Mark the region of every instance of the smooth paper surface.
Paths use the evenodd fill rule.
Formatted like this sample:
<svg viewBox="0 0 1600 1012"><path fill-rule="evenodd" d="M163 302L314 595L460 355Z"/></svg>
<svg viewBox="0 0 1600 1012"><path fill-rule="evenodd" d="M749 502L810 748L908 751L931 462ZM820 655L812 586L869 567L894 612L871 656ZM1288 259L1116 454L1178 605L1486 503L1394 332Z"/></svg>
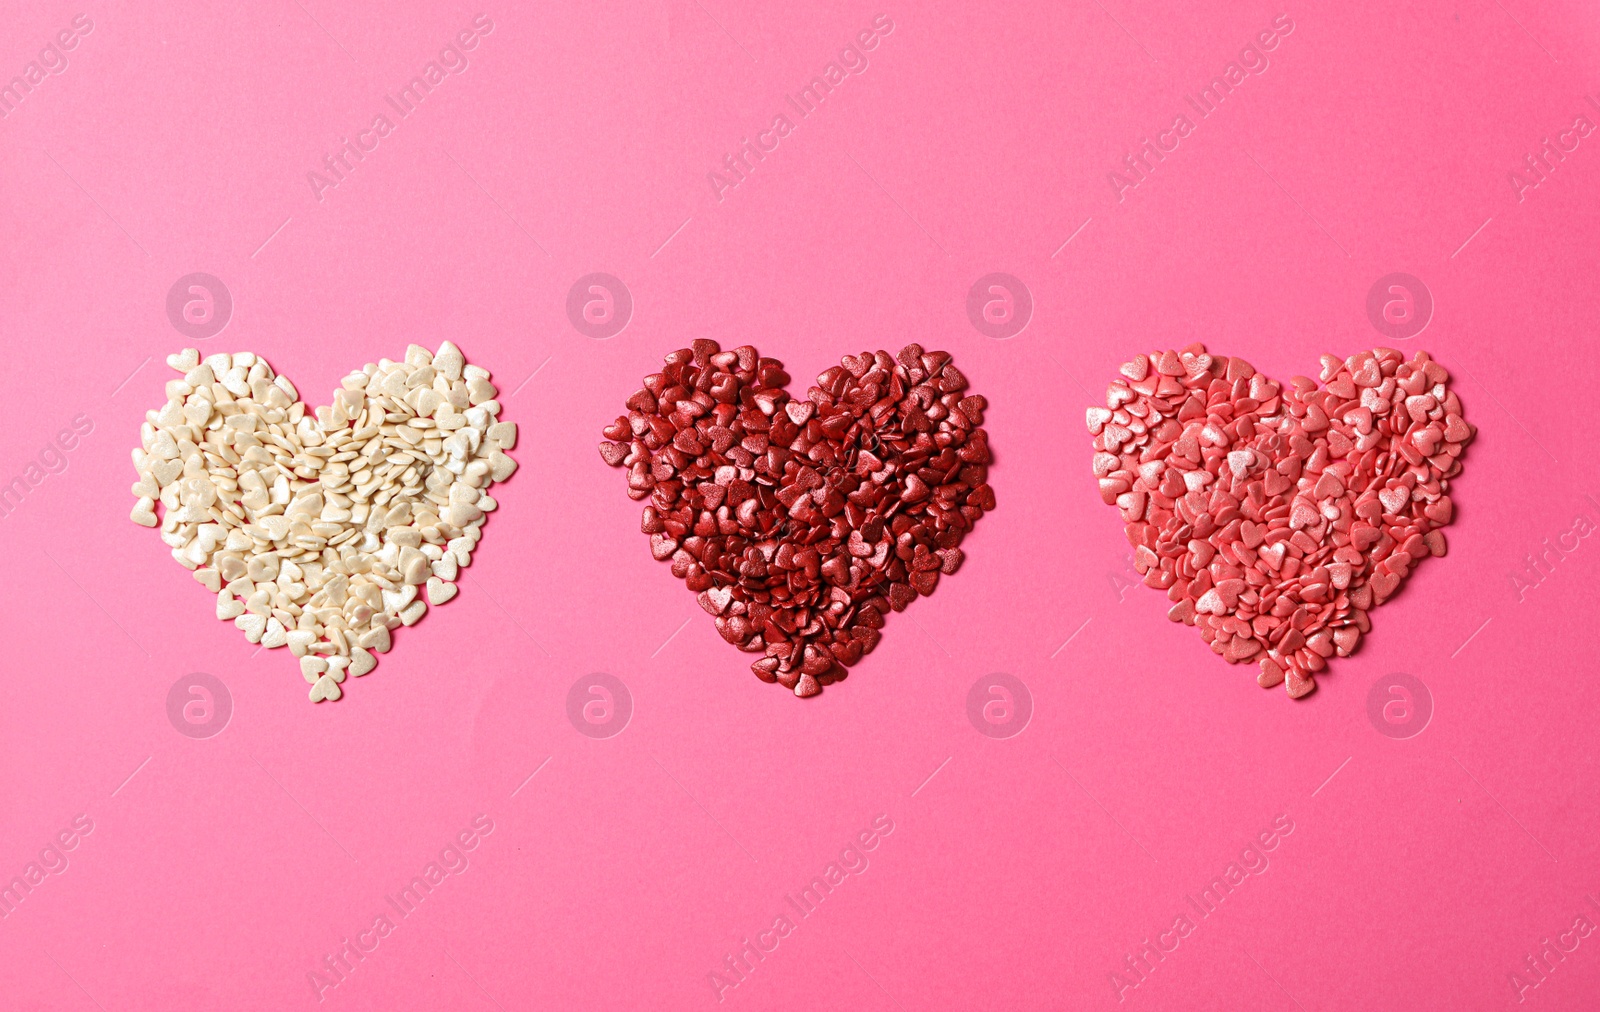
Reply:
<svg viewBox="0 0 1600 1012"><path fill-rule="evenodd" d="M1600 976L1594 614L1600 499L1593 448L1600 33L1580 2L1183 7L1125 0L1024 6L668 3L356 7L311 0L239 6L7 4L1 32L0 123L0 383L5 705L0 710L0 928L0 1005L7 1009L1270 1009L1591 1007ZM888 622L879 649L811 701L761 682L649 547L625 478L598 458L600 432L665 354L703 336L783 360L798 394L842 354L916 343L950 352L989 408L996 508L966 541L962 570ZM1096 492L1083 413L1131 355L1195 342L1282 380L1379 344L1436 357L1475 424L1444 559L1429 559L1373 617L1373 633L1298 703L1214 655L1135 574L1120 519ZM128 521L140 421L164 402L165 356L184 348L262 354L315 406L355 367L448 339L495 376L519 461L453 601L431 612L337 702L311 705L293 657L248 644L153 532Z"/></svg>

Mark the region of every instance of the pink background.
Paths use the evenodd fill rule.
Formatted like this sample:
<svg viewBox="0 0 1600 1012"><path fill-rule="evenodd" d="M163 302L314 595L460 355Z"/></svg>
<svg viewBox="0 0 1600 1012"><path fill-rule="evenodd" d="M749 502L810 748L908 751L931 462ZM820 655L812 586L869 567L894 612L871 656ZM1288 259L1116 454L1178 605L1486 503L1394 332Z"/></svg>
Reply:
<svg viewBox="0 0 1600 1012"><path fill-rule="evenodd" d="M1600 136L1589 138L1521 201L1507 174L1600 95L1600 29L1582 0L1206 8L1111 0L981 10L950 0L900 7L679 0L486 8L496 27L439 90L319 203L304 178L479 13L454 3L183 5L0 3L0 82L84 11L93 23L68 63L0 121L0 391L8 408L0 477L9 482L80 413L94 430L1 524L6 702L0 709L0 881L17 874L81 812L95 828L0 926L0 1006L7 1010L296 1009L318 1004L308 977L481 812L496 826L451 878L323 1000L348 1009L714 1008L723 959L787 911L800 924L722 1003L750 1009L1094 1009L1118 1004L1110 976L1281 813L1295 826L1252 877L1123 999L1145 1009L1496 1009L1518 1003L1509 974L1600 898L1594 544L1584 539L1524 596L1511 577L1584 514L1600 524L1593 418ZM1398 348L1426 348L1449 368L1480 436L1469 451L1447 558L1423 565L1362 645L1298 705L1216 658L1133 578L1118 518L1094 494L1082 409L1131 353L1199 341L1281 378L1384 341L1365 315L1368 287L1392 270L1421 277L1437 302L1430 327ZM320 404L348 368L448 338L495 374L523 440L460 596L412 630L341 703L312 706L286 652L256 654L152 533L128 522L131 447L184 339L166 319L167 288L193 270L221 277L236 300L232 322L201 351L257 351ZM998 507L970 537L964 570L889 624L880 649L808 703L756 680L638 533L638 507L594 452L600 429L664 353L703 336L757 344L805 382L842 353L914 342L946 350L987 397ZM719 203L705 178L882 11L895 23L869 61ZM1121 202L1106 177L1282 12L1295 23L1269 60ZM627 330L596 342L568 323L567 289L591 270L617 275L636 300ZM1037 307L1023 334L997 342L968 323L967 289L992 270L1021 278ZM565 715L568 687L591 671L620 677L634 700L631 724L604 741L580 735ZM193 741L167 721L168 688L194 670L222 678L235 709L222 734ZM1021 736L995 741L968 722L967 690L995 670L1027 684L1035 711ZM1420 736L1391 740L1367 718L1368 690L1393 671L1421 678L1435 710ZM1592 1008L1600 978L1600 933L1522 997L1550 1010ZM785 903L881 814L895 827L809 919Z"/></svg>

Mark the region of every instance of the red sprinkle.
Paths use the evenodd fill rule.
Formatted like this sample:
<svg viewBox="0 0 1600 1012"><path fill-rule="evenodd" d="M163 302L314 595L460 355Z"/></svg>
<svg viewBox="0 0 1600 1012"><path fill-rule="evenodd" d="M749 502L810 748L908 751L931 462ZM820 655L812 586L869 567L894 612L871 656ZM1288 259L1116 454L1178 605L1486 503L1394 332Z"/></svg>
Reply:
<svg viewBox="0 0 1600 1012"><path fill-rule="evenodd" d="M726 352L711 340L666 355L664 367L624 402L629 411L603 430L602 460L627 470L629 498L650 500L640 521L656 559L668 562L714 620L719 635L744 651L764 654L751 667L756 676L807 697L817 694L878 645L887 611L901 611L961 566L963 536L996 501L987 480L990 455L982 422L986 399L965 393L968 383L945 352L927 352L913 343L892 357L887 351L864 352L824 371L803 401L790 399L783 365L746 345Z"/></svg>

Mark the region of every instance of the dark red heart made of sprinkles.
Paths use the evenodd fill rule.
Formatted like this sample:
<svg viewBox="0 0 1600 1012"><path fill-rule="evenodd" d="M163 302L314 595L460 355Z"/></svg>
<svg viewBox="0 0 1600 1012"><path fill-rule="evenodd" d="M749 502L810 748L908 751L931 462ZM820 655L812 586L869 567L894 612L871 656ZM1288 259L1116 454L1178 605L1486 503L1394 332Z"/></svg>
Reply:
<svg viewBox="0 0 1600 1012"><path fill-rule="evenodd" d="M599 451L607 464L627 469L629 498L646 501L641 524L653 554L692 590L724 639L746 652L762 654L751 668L763 681L779 683L803 698L817 694L878 645L888 612L900 612L961 566L961 540L996 499L986 480L990 455L982 423L986 399L967 392L967 381L946 352L927 352L913 343L897 353L864 352L822 372L804 400L791 399L783 365L748 345L724 352L715 341L703 340L666 356L664 366L625 402L629 412L604 429Z"/></svg>
<svg viewBox="0 0 1600 1012"><path fill-rule="evenodd" d="M1145 585L1165 591L1173 604L1168 617L1196 627L1213 651L1232 663L1258 662L1262 687L1284 683L1291 698L1307 695L1330 657L1349 655L1372 626L1368 613L1389 598L1421 560L1447 551L1443 530L1454 517L1448 482L1461 472L1463 449L1474 435L1445 369L1420 350L1409 359L1391 348L1362 352L1344 360L1324 354L1319 382L1297 375L1283 388L1241 359L1210 355L1198 344L1134 357L1108 387L1106 406L1088 408L1087 421L1095 449L1092 464L1104 502L1119 509Z"/></svg>

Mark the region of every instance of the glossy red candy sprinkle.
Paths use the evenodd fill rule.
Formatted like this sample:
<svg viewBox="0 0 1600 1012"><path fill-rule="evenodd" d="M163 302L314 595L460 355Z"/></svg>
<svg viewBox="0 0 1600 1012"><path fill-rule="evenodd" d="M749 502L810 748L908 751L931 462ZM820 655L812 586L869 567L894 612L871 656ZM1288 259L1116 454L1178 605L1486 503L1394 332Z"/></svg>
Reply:
<svg viewBox="0 0 1600 1012"><path fill-rule="evenodd" d="M745 651L764 655L751 666L756 676L806 697L818 694L878 644L888 611L901 611L962 565L961 540L996 502L987 480L990 455L982 423L986 400L966 392L967 381L945 352L928 352L913 343L894 355L881 351L850 355L822 373L803 401L790 398L782 365L748 345L724 352L715 341L703 340L666 356L664 367L625 401L628 412L603 429L602 460L626 471L629 498L648 501L640 521L652 551L694 593L724 639Z"/></svg>
<svg viewBox="0 0 1600 1012"><path fill-rule="evenodd" d="M1383 347L1343 360L1324 354L1319 382L1296 376L1285 389L1240 359L1211 355L1196 345L1134 357L1108 387L1105 407L1088 407L1086 419L1093 442L1092 468L1103 501L1119 510L1143 582L1168 594L1171 620L1195 626L1214 652L1232 663L1257 662L1263 688L1283 683L1292 698L1309 694L1332 656L1348 656L1371 626L1368 613L1389 598L1424 557L1445 555L1444 528L1454 516L1448 481L1461 472L1463 449L1474 435L1445 369L1420 350L1409 358Z"/></svg>

